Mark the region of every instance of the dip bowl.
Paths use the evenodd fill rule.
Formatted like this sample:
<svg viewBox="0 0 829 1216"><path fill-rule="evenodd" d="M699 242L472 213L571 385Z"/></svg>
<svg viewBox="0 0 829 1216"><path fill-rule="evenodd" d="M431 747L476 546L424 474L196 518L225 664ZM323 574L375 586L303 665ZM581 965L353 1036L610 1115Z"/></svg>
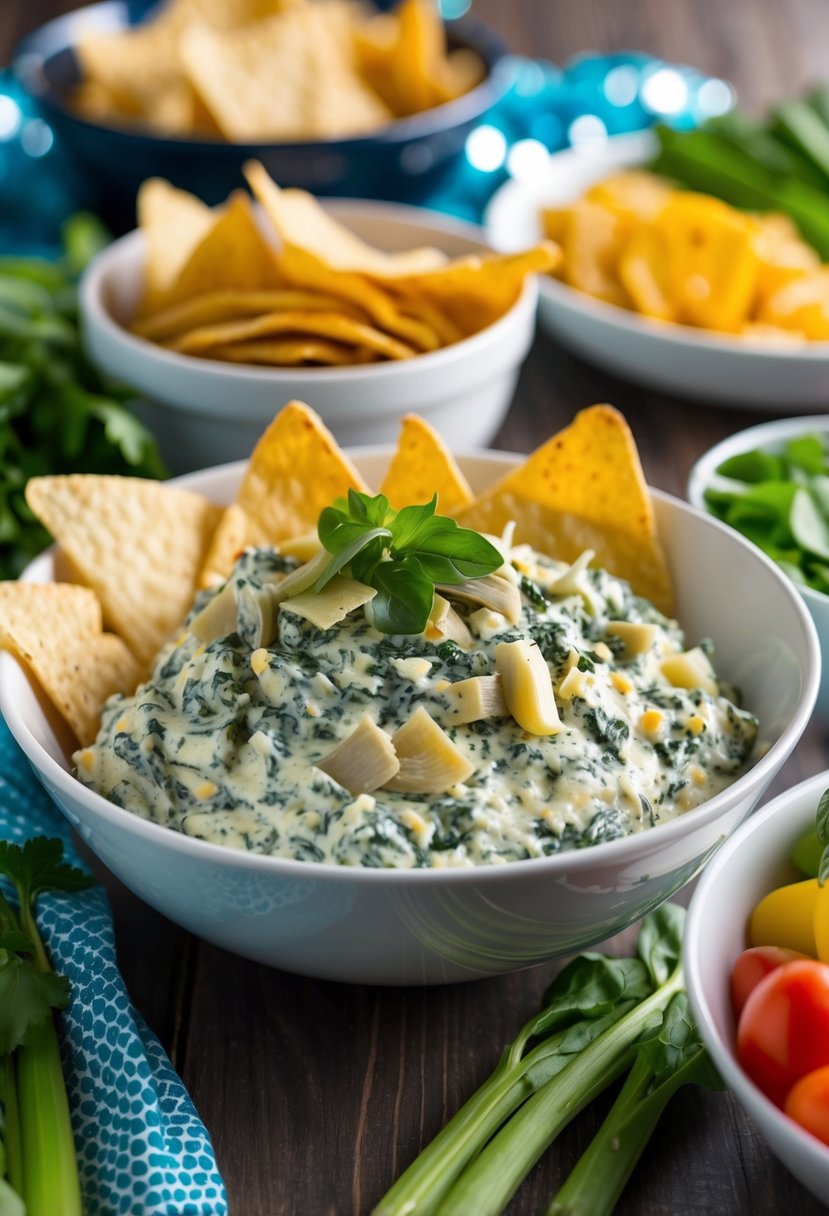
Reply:
<svg viewBox="0 0 829 1216"><path fill-rule="evenodd" d="M798 593L770 561L731 530L674 498L653 492L658 521L674 580L679 617L690 645L707 636L714 641L718 674L743 690L744 703L760 718L758 749L749 769L723 792L679 818L636 835L545 858L463 869L390 870L338 866L260 856L200 841L136 817L81 785L70 771L71 744L15 659L0 653L0 709L44 785L92 851L142 899L185 928L233 952L292 972L341 981L402 985L454 982L514 971L589 947L630 925L689 881L749 814L798 741L808 721L817 692L821 659L814 626ZM181 478L179 482L223 504L232 499L244 466L228 465ZM475 491L481 491L520 460L506 453L479 452L458 458ZM363 448L350 453L369 484L378 484L390 456L389 449ZM23 577L37 582L55 578L55 554L49 551L32 563Z"/></svg>
<svg viewBox="0 0 829 1216"><path fill-rule="evenodd" d="M774 1153L802 1183L824 1203L829 1203L829 1148L788 1118L753 1082L739 1065L736 1052L736 1024L731 1005L729 983L731 968L739 955L747 946L746 929L751 910L770 890L803 877L788 860L793 843L814 824L818 801L829 784L829 771L817 774L777 797L760 811L731 838L702 877L691 901L684 939L684 970L689 998L700 1033L721 1076Z"/></svg>

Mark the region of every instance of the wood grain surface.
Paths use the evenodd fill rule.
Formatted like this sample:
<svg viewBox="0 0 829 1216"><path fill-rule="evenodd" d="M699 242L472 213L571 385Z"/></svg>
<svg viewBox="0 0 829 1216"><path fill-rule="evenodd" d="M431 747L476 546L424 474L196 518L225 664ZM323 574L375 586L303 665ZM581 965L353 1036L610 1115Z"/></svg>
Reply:
<svg viewBox="0 0 829 1216"><path fill-rule="evenodd" d="M134 1001L168 1049L213 1137L235 1216L349 1216L367 1212L399 1173L494 1067L501 1049L535 1008L557 966L446 988L398 990L315 982L248 963L183 933L103 873L114 907L121 967ZM742 102L757 108L804 86L828 69L829 3L819 0L476 0L473 11L497 27L514 51L561 60L580 51L642 49L734 81ZM804 1216L824 1210L778 1164L730 1096L686 1090L675 1097L617 1210L626 1216L777 1215L795 1211ZM692 404L624 384L567 354L540 334L522 373L513 407L494 446L527 452L587 404L608 400L622 409L634 429L649 483L680 495L694 459L719 438L763 419L759 413ZM608 1106L598 1101L568 1129L528 1179L509 1209L513 1216L541 1212L586 1145ZM62 0L0 0L0 63L23 33L74 4ZM826 732L813 724L775 785L778 791L829 765Z"/></svg>

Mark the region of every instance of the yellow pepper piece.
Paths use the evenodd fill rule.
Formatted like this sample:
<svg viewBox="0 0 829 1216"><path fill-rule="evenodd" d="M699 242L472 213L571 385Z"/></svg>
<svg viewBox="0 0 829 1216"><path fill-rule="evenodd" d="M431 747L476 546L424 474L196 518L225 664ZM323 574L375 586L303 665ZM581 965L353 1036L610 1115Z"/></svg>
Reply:
<svg viewBox="0 0 829 1216"><path fill-rule="evenodd" d="M759 261L755 246L757 222L717 199L692 192L676 192L654 222L654 228L663 238L668 254L667 280L679 320L689 324L726 332L737 332L751 313L757 284Z"/></svg>
<svg viewBox="0 0 829 1216"><path fill-rule="evenodd" d="M749 922L748 933L750 946L763 946L770 945L792 949L813 957L817 957L817 946L815 938L815 910L820 889L817 879L810 879L778 888L764 897L752 912ZM824 899L823 908L828 908Z"/></svg>
<svg viewBox="0 0 829 1216"><path fill-rule="evenodd" d="M813 928L818 957L822 962L829 963L829 880L819 887L814 906Z"/></svg>

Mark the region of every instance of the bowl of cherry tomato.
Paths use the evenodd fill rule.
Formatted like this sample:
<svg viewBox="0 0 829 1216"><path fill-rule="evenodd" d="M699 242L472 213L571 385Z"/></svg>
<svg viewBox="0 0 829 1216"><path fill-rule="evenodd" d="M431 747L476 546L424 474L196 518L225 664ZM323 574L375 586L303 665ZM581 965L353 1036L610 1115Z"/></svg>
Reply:
<svg viewBox="0 0 829 1216"><path fill-rule="evenodd" d="M829 833L829 795L820 802L829 785L829 770L787 791L754 815L725 843L703 873L690 905L684 945L684 969L690 1003L703 1039L720 1074L778 1158L816 1197L829 1204L829 877L822 887L818 876Z"/></svg>

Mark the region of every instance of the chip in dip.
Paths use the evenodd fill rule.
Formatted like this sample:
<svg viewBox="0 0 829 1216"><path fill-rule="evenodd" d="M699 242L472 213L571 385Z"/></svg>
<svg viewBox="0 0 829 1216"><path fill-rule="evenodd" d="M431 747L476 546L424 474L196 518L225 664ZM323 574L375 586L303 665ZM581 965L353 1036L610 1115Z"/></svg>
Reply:
<svg viewBox="0 0 829 1216"><path fill-rule="evenodd" d="M200 593L181 633L162 647L149 678L133 696L116 695L105 705L98 739L74 755L80 781L133 813L201 839L274 856L371 867L459 867L540 857L645 830L691 810L736 779L749 759L758 724L716 675L707 643L686 649L680 627L637 593L647 572L664 565L640 468L623 419L608 407L593 407L530 459L527 469L544 467L548 498L572 475L600 484L603 492L579 508L598 530L597 501L610 515L605 560L616 572L592 568L590 549L571 560L557 560L522 542L522 498L507 480L477 500L489 509L508 492L519 517L490 540L435 515L435 502L390 508L388 498L354 488L320 515L320 540L314 541L302 499L292 500L293 538L244 550L225 582ZM349 483L342 454L296 402L272 426L226 519L239 517L242 547L246 516L259 510L251 486L278 497L331 460ZM289 465L275 458L293 428L307 436ZM446 452L420 435L418 447L445 477ZM389 626L405 610L421 617L418 627L392 632ZM633 503L629 521L619 516L619 503ZM463 518L474 512L475 502L458 507ZM410 421L402 437L407 449L413 439ZM538 512L527 512L529 527L537 527Z"/></svg>

